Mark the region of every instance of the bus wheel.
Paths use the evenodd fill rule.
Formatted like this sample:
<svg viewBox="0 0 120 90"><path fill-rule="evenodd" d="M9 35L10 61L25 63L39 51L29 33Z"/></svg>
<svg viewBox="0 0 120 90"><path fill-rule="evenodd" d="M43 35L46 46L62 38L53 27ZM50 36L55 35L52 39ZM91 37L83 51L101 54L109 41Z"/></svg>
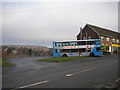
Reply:
<svg viewBox="0 0 120 90"><path fill-rule="evenodd" d="M94 53L90 53L90 56L93 57L94 57Z"/></svg>
<svg viewBox="0 0 120 90"><path fill-rule="evenodd" d="M67 57L67 54L63 54L63 57Z"/></svg>

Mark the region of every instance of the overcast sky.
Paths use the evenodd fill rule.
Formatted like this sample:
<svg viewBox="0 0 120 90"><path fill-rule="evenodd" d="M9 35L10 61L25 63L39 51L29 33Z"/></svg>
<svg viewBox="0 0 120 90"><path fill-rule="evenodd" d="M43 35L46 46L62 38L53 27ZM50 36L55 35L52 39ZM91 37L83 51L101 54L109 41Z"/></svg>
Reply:
<svg viewBox="0 0 120 90"><path fill-rule="evenodd" d="M51 47L52 45L52 41L65 40L76 40L76 37L80 30L78 28L83 27L87 24L86 23L98 26L105 28L107 28L114 31L118 31L118 3L116 2L75 2L71 0L72 2L68 1L64 2L2 2L2 13L0 13L1 16L2 14L2 44L17 44L30 45L39 45Z"/></svg>

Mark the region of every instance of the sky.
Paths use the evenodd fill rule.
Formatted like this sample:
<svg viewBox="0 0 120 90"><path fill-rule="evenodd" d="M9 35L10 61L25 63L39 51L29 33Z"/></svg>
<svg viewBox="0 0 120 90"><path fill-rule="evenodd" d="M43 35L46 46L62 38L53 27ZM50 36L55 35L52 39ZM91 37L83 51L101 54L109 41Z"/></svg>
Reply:
<svg viewBox="0 0 120 90"><path fill-rule="evenodd" d="M48 1L49 0L41 1L27 2L24 0L17 2L8 2L7 0L1 3L0 2L0 6L2 6L2 12L0 12L0 17L2 17L2 21L0 23L2 23L2 44L17 45L37 45L51 47L52 45L52 41L67 40L76 40L76 37L80 30L80 27L84 27L87 23L109 29L114 31L118 31L118 2L82 2L70 0L63 1L57 2L53 0L52 2Z"/></svg>

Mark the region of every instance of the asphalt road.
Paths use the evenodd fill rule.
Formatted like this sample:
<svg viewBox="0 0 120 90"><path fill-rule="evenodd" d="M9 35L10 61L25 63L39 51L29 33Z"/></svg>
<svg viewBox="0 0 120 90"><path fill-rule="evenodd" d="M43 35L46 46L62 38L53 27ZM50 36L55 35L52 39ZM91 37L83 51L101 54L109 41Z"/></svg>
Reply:
<svg viewBox="0 0 120 90"><path fill-rule="evenodd" d="M44 67L53 65L53 63L38 62L37 59L48 58L52 58L50 57L26 57L24 58L15 58L5 59L8 61L12 63L14 65L11 67L3 67L2 73L5 74L16 73L19 72L17 73L21 72L24 72L33 70L40 69Z"/></svg>
<svg viewBox="0 0 120 90"><path fill-rule="evenodd" d="M3 88L10 88L14 89L27 88L112 88L116 85L114 84L118 78L118 55L116 54L112 54L114 55L108 55L101 57L91 57L82 59L78 59L73 61L63 62L57 63L59 62L49 62L37 61L38 57L36 58L19 58L19 63L22 62L23 62L23 65L18 66L16 65L12 67L8 70L7 69L3 69L4 73L3 74L3 84ZM15 59L14 57L14 61L17 62L17 58ZM25 63L24 63L26 61L30 63L31 64ZM23 70L21 66L25 67L24 68ZM22 60L24 59L25 61ZM18 69L21 68L20 70Z"/></svg>

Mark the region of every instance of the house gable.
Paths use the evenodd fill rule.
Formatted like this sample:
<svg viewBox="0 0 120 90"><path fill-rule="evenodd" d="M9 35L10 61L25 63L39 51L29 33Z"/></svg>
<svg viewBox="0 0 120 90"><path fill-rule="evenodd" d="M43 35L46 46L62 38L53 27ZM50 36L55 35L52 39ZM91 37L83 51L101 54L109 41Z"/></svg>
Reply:
<svg viewBox="0 0 120 90"><path fill-rule="evenodd" d="M80 38L81 36L83 40L84 39L88 38L86 39L99 39L98 33L94 30L87 24L86 25L82 30L77 36L77 40L78 40L82 39Z"/></svg>

